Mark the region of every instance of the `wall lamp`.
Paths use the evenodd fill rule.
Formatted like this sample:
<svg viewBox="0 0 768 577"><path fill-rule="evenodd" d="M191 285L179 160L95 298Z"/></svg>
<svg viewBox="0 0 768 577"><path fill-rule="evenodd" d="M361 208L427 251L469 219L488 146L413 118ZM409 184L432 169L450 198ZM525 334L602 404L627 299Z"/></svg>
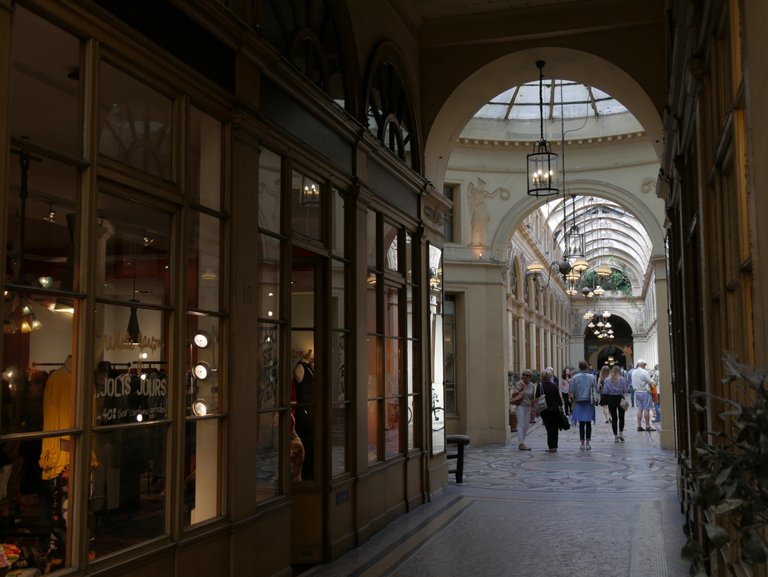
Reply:
<svg viewBox="0 0 768 577"><path fill-rule="evenodd" d="M538 262L534 262L527 266L526 276L533 279L535 288L543 293L549 286L552 278L552 272L555 271L562 277L564 283L568 284L570 281L569 275L576 271L568 259L564 257L561 261L554 261L550 263L546 283L542 283L541 277L546 267L542 264Z"/></svg>

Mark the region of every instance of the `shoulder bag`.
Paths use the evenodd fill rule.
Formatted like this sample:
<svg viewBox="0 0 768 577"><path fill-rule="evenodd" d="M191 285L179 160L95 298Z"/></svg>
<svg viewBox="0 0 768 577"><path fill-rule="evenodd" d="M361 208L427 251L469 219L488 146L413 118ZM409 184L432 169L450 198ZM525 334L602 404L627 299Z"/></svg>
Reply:
<svg viewBox="0 0 768 577"><path fill-rule="evenodd" d="M622 396L619 405L624 412L625 410L625 412L629 409L630 405L629 401L627 401L626 397Z"/></svg>
<svg viewBox="0 0 768 577"><path fill-rule="evenodd" d="M535 401L534 408L537 414L541 414L545 410L547 409L547 405L546 396L544 393L543 386L541 386L541 395L537 397Z"/></svg>

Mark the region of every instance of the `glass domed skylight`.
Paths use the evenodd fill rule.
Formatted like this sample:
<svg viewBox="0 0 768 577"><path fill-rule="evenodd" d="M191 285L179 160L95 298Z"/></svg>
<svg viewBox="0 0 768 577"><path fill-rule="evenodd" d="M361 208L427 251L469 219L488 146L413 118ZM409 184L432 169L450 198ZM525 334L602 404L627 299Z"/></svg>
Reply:
<svg viewBox="0 0 768 577"><path fill-rule="evenodd" d="M603 116L628 112L626 108L614 98L599 89L583 84L567 80L551 79L546 81L543 88L544 118L548 120L561 118L572 119ZM475 118L490 118L504 120L536 120L540 119L539 108L539 83L538 81L511 88L494 97L475 114Z"/></svg>

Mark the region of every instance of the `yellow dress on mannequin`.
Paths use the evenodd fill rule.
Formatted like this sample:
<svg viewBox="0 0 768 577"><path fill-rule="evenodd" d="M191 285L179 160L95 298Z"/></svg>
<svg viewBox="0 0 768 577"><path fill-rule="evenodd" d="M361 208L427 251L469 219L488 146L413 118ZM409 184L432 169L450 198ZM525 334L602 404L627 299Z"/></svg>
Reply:
<svg viewBox="0 0 768 577"><path fill-rule="evenodd" d="M72 383L71 358L68 358L60 368L51 373L47 380L43 403L43 427L44 431L67 429L72 427L73 423ZM47 480L54 479L63 472L70 462L69 442L70 444L70 436L44 438L42 442L42 449L39 463L42 469L42 479Z"/></svg>

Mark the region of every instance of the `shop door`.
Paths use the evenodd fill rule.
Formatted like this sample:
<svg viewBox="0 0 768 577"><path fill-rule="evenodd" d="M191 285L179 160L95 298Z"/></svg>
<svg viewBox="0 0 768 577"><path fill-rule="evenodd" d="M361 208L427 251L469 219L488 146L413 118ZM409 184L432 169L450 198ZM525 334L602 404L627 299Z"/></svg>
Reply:
<svg viewBox="0 0 768 577"><path fill-rule="evenodd" d="M323 361L325 345L322 309L322 276L326 259L294 255L291 278L291 365L292 369L291 399L293 431L291 437L292 505L292 564L299 566L311 565L323 561L325 520L323 494L323 485L325 477L322 444L324 427L322 406L324 395Z"/></svg>

